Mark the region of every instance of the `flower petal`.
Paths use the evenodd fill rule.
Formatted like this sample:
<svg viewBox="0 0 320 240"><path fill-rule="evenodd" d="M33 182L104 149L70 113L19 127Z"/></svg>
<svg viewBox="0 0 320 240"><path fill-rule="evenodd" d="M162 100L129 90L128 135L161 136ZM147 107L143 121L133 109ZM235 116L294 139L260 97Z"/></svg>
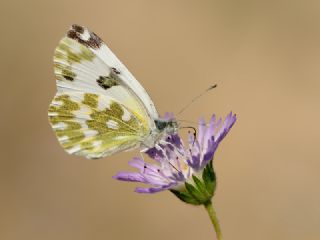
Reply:
<svg viewBox="0 0 320 240"><path fill-rule="evenodd" d="M159 168L158 166L153 164L147 163L142 159L138 157L135 157L128 163L129 165L136 168L140 170L140 172L144 174L150 172L150 171L155 172L157 172Z"/></svg>
<svg viewBox="0 0 320 240"><path fill-rule="evenodd" d="M150 187L144 188L139 187L134 191L141 193L153 193L162 191L168 189L174 189L174 187L181 184L185 185L190 178L194 178L194 174L203 170L206 166L213 158L216 150L219 144L230 130L236 120L236 115L231 112L222 120L221 117L217 122L215 115L212 116L207 126L203 117L199 121L199 129L197 139L193 133L189 133L188 140L189 144L185 145L178 134L168 135L159 141L153 148L147 149L145 152L148 156L157 161L157 164L146 163L143 158L135 157L128 164L141 172L120 172L113 178L124 181L139 182L152 185Z"/></svg>
<svg viewBox="0 0 320 240"><path fill-rule="evenodd" d="M199 121L198 136L198 140L200 145L204 144L203 143L204 138L206 130L207 126L206 128L206 123L203 117L202 118L201 117Z"/></svg>
<svg viewBox="0 0 320 240"><path fill-rule="evenodd" d="M113 178L118 180L123 181L137 182L148 183L148 181L146 181L142 174L135 172L120 172L113 176Z"/></svg>
<svg viewBox="0 0 320 240"><path fill-rule="evenodd" d="M169 184L167 185L163 185L163 186L147 188L137 187L135 190L135 192L140 193L148 193L150 194L159 192L170 189L171 188L176 185L178 184Z"/></svg>

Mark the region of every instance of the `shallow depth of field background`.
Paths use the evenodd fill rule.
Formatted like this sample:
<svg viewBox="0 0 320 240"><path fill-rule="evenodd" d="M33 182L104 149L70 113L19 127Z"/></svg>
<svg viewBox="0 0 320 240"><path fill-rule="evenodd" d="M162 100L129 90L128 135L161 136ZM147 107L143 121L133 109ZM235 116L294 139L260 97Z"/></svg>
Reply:
<svg viewBox="0 0 320 240"><path fill-rule="evenodd" d="M132 192L136 185L113 180L112 176L119 170L128 170L127 161L132 157L138 155L138 151L123 153L105 159L94 161L67 155L59 145L47 121L47 107L56 91L52 60L54 49L71 24L76 23L87 26L101 37L126 65L151 95L160 113L167 111L177 112L191 98L213 83L220 85L189 108L181 118L196 122L199 116L209 117L213 113L223 117L232 110L237 113L238 121L217 152L214 163L218 178L218 188L214 200L225 240L316 240L320 238L320 109L320 1L248 1L228 0L174 1L132 0L50 1L0 1L1 42L0 47L1 110L0 215L0 240L81 240L164 239L205 240L214 239L214 232L205 211L200 207L189 206L181 203L169 192L152 195L140 195Z"/></svg>

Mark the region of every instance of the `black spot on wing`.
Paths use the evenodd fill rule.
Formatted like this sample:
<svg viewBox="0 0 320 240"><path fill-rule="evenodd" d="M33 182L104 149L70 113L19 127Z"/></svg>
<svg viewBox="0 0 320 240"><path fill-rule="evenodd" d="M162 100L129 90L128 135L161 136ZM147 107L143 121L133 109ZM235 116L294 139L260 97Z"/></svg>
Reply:
<svg viewBox="0 0 320 240"><path fill-rule="evenodd" d="M66 75L62 76L67 80L72 81L74 80L74 78L70 76Z"/></svg>
<svg viewBox="0 0 320 240"><path fill-rule="evenodd" d="M116 74L120 74L120 71L113 67L111 68L114 73Z"/></svg>
<svg viewBox="0 0 320 240"><path fill-rule="evenodd" d="M90 30L86 30L84 27L77 25L72 25L72 28L67 32L67 36L70 38L75 40L79 42L79 43L91 48L96 49L100 48L100 45L101 47L103 41L94 33L89 31ZM85 30L88 31L89 37L90 38L85 39L83 34L85 33Z"/></svg>
<svg viewBox="0 0 320 240"><path fill-rule="evenodd" d="M76 76L77 75L68 68L64 68L63 70L62 68L62 72L61 74L64 79L71 81L73 81Z"/></svg>
<svg viewBox="0 0 320 240"><path fill-rule="evenodd" d="M79 25L73 24L72 27L72 29L76 32L81 34L84 33L84 28L83 27Z"/></svg>
<svg viewBox="0 0 320 240"><path fill-rule="evenodd" d="M117 76L112 73L114 72L111 72L109 76L100 76L97 80L98 85L104 89L108 89L114 86L120 85L119 84L119 80Z"/></svg>

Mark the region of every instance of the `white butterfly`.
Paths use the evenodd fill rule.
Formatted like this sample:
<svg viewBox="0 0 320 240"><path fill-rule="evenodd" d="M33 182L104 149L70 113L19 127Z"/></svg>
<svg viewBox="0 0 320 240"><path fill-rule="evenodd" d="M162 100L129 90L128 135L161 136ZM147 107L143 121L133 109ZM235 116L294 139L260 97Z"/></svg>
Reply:
<svg viewBox="0 0 320 240"><path fill-rule="evenodd" d="M55 132L60 143L68 153L84 156L88 158L98 158L110 155L122 151L133 149L139 147L143 148L155 146L165 135L177 133L178 123L173 119L166 119L160 118L151 99L145 90L129 71L95 33L91 32L86 28L78 25L73 25L59 44L55 51L54 58L54 70L57 81L57 92L48 109L49 120Z"/></svg>

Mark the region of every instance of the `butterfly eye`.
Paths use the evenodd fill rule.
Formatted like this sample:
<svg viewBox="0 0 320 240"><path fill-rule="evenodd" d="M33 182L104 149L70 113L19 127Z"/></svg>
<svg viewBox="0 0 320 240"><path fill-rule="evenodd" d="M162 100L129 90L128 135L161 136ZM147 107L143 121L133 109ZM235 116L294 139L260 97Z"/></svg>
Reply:
<svg viewBox="0 0 320 240"><path fill-rule="evenodd" d="M168 123L168 122L163 121L159 120L154 120L156 126L158 130L162 130L167 127Z"/></svg>

